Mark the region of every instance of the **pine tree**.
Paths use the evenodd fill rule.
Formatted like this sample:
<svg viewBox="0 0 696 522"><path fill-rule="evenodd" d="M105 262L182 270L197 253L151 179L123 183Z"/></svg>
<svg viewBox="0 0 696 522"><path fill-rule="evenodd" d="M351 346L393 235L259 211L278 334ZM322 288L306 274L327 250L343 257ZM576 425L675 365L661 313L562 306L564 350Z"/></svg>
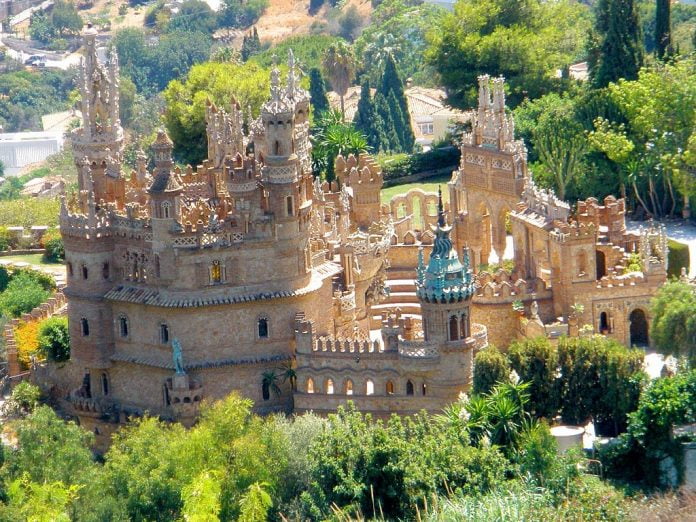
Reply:
<svg viewBox="0 0 696 522"><path fill-rule="evenodd" d="M390 54L386 60L380 88L380 92L389 104L389 98L393 94L395 98L396 104L392 104L392 120L394 123L396 132L399 137L401 151L412 153L415 140L415 136L412 129L410 114L402 80L392 55Z"/></svg>
<svg viewBox="0 0 696 522"><path fill-rule="evenodd" d="M615 82L622 78L629 80L635 80L643 63L643 47L640 21L635 0L599 0L595 21L595 34L593 38L595 43L594 56L590 63L590 72L593 85L598 88L606 87L610 82Z"/></svg>
<svg viewBox="0 0 696 522"><path fill-rule="evenodd" d="M671 30L671 0L657 0L656 5L655 35L656 49L656 55L658 59L662 60L673 54L673 46Z"/></svg>
<svg viewBox="0 0 696 522"><path fill-rule="evenodd" d="M312 68L309 75L310 79L310 89L309 89L312 106L314 110L315 116L319 116L330 108L329 102L326 93L325 84L319 68Z"/></svg>

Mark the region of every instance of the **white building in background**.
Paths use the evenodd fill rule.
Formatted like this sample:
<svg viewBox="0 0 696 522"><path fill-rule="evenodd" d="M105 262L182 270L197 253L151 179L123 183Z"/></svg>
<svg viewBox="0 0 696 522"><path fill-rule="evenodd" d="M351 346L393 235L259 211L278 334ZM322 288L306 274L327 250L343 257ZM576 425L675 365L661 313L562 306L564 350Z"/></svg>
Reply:
<svg viewBox="0 0 696 522"><path fill-rule="evenodd" d="M16 176L21 174L24 168L29 165L43 161L49 156L62 150L64 142L64 136L62 132L43 132L0 133L0 161L4 166L4 172L6 176Z"/></svg>

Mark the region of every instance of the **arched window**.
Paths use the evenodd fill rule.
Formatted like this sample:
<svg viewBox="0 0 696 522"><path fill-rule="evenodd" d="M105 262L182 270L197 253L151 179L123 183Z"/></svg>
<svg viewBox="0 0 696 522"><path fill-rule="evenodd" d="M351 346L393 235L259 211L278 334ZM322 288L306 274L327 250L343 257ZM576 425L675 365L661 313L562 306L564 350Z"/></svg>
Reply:
<svg viewBox="0 0 696 522"><path fill-rule="evenodd" d="M82 276L84 280L88 279L88 270L87 266L83 264L81 268L82 272Z"/></svg>
<svg viewBox="0 0 696 522"><path fill-rule="evenodd" d="M425 396L427 391L427 387L426 383L423 383L422 386L422 395Z"/></svg>
<svg viewBox="0 0 696 522"><path fill-rule="evenodd" d="M171 204L169 201L165 201L161 203L161 217L165 219L166 219L170 218L171 210Z"/></svg>
<svg viewBox="0 0 696 522"><path fill-rule="evenodd" d="M406 384L406 393L409 397L410 396L414 395L414 386L412 382L413 381L408 380Z"/></svg>
<svg viewBox="0 0 696 522"><path fill-rule="evenodd" d="M269 330L268 319L264 317L258 319L257 330L258 338L265 339L269 338Z"/></svg>
<svg viewBox="0 0 696 522"><path fill-rule="evenodd" d="M262 397L264 401L266 401L270 399L270 390L269 383L265 382L262 385Z"/></svg>
<svg viewBox="0 0 696 522"><path fill-rule="evenodd" d="M311 377L307 379L306 388L306 393L311 394L315 393L315 388L314 381Z"/></svg>
<svg viewBox="0 0 696 522"><path fill-rule="evenodd" d="M212 284L217 284L222 282L222 267L219 260L214 260L210 268L210 279Z"/></svg>
<svg viewBox="0 0 696 522"><path fill-rule="evenodd" d="M451 316L449 323L449 340L454 341L459 339L459 330L458 321L456 316Z"/></svg>
<svg viewBox="0 0 696 522"><path fill-rule="evenodd" d="M596 279L598 280L607 275L606 258L605 253L597 249L596 254Z"/></svg>
<svg viewBox="0 0 696 522"><path fill-rule="evenodd" d="M104 262L102 268L102 273L103 279L108 280L110 275L110 269L109 264L108 262Z"/></svg>
<svg viewBox="0 0 696 522"><path fill-rule="evenodd" d="M470 334L469 331L469 327L468 318L466 314L463 314L460 319L460 330L461 338L463 339L467 338Z"/></svg>
<svg viewBox="0 0 696 522"><path fill-rule="evenodd" d="M334 394L334 384L333 380L329 378L329 379L326 380L325 385L326 394Z"/></svg>
<svg viewBox="0 0 696 522"><path fill-rule="evenodd" d="M600 317L600 328L599 328L601 333L610 333L610 329L607 312L601 312Z"/></svg>
<svg viewBox="0 0 696 522"><path fill-rule="evenodd" d="M279 141L275 141L274 146L274 155L278 156L278 155L282 154L280 152L280 145ZM280 121L279 123L281 123Z"/></svg>
<svg viewBox="0 0 696 522"><path fill-rule="evenodd" d="M90 332L89 327L89 323L87 319L85 318L81 318L81 331L83 336L89 336Z"/></svg>
<svg viewBox="0 0 696 522"><path fill-rule="evenodd" d="M71 262L68 262L67 265L67 272L69 277L73 277L73 266Z"/></svg>
<svg viewBox="0 0 696 522"><path fill-rule="evenodd" d="M293 206L294 208L293 201L293 197L290 195L286 197L286 210L287 216L290 216L294 215L294 211Z"/></svg>
<svg viewBox="0 0 696 522"><path fill-rule="evenodd" d="M374 393L374 383L371 379L367 379L366 384L366 395L373 395Z"/></svg>
<svg viewBox="0 0 696 522"><path fill-rule="evenodd" d="M583 276L587 274L587 255L585 250L581 250L578 255L577 259L578 267L578 276Z"/></svg>
<svg viewBox="0 0 696 522"><path fill-rule="evenodd" d="M386 384L386 394L389 395L393 395L394 393L394 385L392 381L387 381Z"/></svg>
<svg viewBox="0 0 696 522"><path fill-rule="evenodd" d="M345 395L353 395L353 384L352 380L348 379L347 379L345 383L345 385L344 389Z"/></svg>
<svg viewBox="0 0 696 522"><path fill-rule="evenodd" d="M154 267L155 275L158 279L160 276L160 259L158 254L155 254L154 259Z"/></svg>
<svg viewBox="0 0 696 522"><path fill-rule="evenodd" d="M124 338L128 337L129 333L129 325L128 320L126 316L120 316L119 319L119 333L122 338Z"/></svg>
<svg viewBox="0 0 696 522"><path fill-rule="evenodd" d="M170 336L169 332L168 325L163 323L164 324L160 324L160 342L163 344L168 344Z"/></svg>
<svg viewBox="0 0 696 522"><path fill-rule="evenodd" d="M105 372L102 372L101 377L102 392L105 397L109 394L109 386L108 377Z"/></svg>

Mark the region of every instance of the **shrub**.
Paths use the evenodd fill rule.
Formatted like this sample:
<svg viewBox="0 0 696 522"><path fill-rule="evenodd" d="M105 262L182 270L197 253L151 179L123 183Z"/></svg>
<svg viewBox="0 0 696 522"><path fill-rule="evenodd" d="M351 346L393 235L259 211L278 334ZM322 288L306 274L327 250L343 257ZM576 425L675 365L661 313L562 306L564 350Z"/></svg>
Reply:
<svg viewBox="0 0 696 522"><path fill-rule="evenodd" d="M391 162L383 166L383 176L385 181L390 181L422 172L439 170L450 166L454 167L459 163L460 155L460 150L456 147L446 147L448 148L435 149L422 153L413 154Z"/></svg>
<svg viewBox="0 0 696 522"><path fill-rule="evenodd" d="M473 394L488 394L498 382L506 382L509 380L510 368L507 357L493 346L490 346L477 353L474 362L473 385Z"/></svg>
<svg viewBox="0 0 696 522"><path fill-rule="evenodd" d="M679 277L681 273L681 268L685 267L688 273L690 265L690 255L688 246L689 245L672 240L668 240L668 269L667 271L668 277Z"/></svg>
<svg viewBox="0 0 696 522"><path fill-rule="evenodd" d="M0 229L0 251L6 251L10 248L10 244L11 236L8 231L6 227L2 226Z"/></svg>
<svg viewBox="0 0 696 522"><path fill-rule="evenodd" d="M13 389L8 407L10 410L19 413L31 413L38 403L40 396L40 391L38 387L26 381L23 381L18 384Z"/></svg>
<svg viewBox="0 0 696 522"><path fill-rule="evenodd" d="M544 336L538 338L512 343L508 351L508 356L511 366L517 373L522 381L529 383L530 402L532 413L537 417L553 418L556 414L558 407L558 386L556 377L558 365L558 352Z"/></svg>
<svg viewBox="0 0 696 522"><path fill-rule="evenodd" d="M15 329L14 334L20 366L23 370L27 370L30 365L32 356L36 355L38 351L39 341L39 331L40 323L37 321L21 322Z"/></svg>
<svg viewBox="0 0 696 522"><path fill-rule="evenodd" d="M27 272L23 272L13 276L4 292L0 296L0 310L13 317L19 317L21 314L30 312L34 308L46 300L50 295L48 290L34 277Z"/></svg>
<svg viewBox="0 0 696 522"><path fill-rule="evenodd" d="M67 317L54 317L41 322L38 334L38 349L41 354L48 359L57 362L62 362L70 359L70 341L68 323Z"/></svg>
<svg viewBox="0 0 696 522"><path fill-rule="evenodd" d="M44 238L44 259L48 262L60 262L64 260L65 256L64 243L62 237L53 234L48 238Z"/></svg>

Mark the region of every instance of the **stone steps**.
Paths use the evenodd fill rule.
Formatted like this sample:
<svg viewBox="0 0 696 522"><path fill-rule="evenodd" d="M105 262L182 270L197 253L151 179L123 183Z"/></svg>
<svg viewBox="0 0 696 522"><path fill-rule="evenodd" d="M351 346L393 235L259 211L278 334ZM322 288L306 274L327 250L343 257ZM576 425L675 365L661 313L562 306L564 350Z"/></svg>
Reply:
<svg viewBox="0 0 696 522"><path fill-rule="evenodd" d="M415 280L411 279L389 279L386 281L386 285L390 290L390 292L415 292Z"/></svg>
<svg viewBox="0 0 696 522"><path fill-rule="evenodd" d="M394 302L390 303L382 303L372 306L371 308L373 315L381 315L382 310L391 311L396 311L397 308L399 308L402 314L412 314L420 316L421 314L421 308L419 303L401 302Z"/></svg>
<svg viewBox="0 0 696 522"><path fill-rule="evenodd" d="M416 277L416 273L415 268L389 268L387 271L387 280L395 280L399 279L406 280L412 280Z"/></svg>
<svg viewBox="0 0 696 522"><path fill-rule="evenodd" d="M409 291L398 292L390 291L390 293L386 300L382 302L389 304L398 303L419 303L415 290Z"/></svg>

